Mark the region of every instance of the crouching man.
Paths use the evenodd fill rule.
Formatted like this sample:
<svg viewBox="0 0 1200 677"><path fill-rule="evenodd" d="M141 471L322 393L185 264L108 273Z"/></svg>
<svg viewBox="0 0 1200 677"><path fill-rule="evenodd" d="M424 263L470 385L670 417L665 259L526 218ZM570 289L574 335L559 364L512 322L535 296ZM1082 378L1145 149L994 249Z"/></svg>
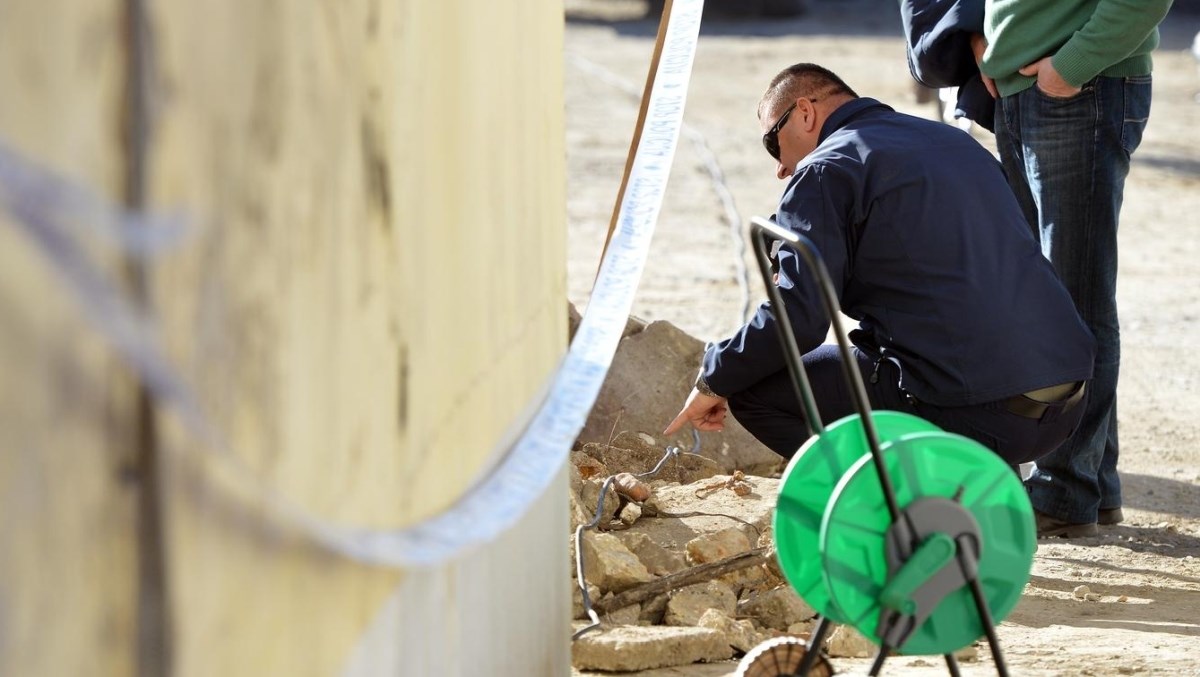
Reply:
<svg viewBox="0 0 1200 677"><path fill-rule="evenodd" d="M876 100L860 97L833 73L815 64L796 64L775 76L757 107L763 143L775 161L777 178L788 180L775 217L780 226L808 237L821 253L837 291L842 312L860 323L850 335L872 408L913 412L946 430L978 440L1012 465L1034 460L1058 447L1078 425L1094 360L1094 340L1039 247L996 159L966 133L950 126L901 114ZM719 431L728 412L767 447L790 458L806 439L802 408L794 394L769 303L763 303L752 320L730 338L708 347L694 390L665 432L671 435L688 422L702 431ZM824 424L855 412L836 346L822 345L830 324L811 274L800 257L785 245L778 251L778 281Z"/></svg>

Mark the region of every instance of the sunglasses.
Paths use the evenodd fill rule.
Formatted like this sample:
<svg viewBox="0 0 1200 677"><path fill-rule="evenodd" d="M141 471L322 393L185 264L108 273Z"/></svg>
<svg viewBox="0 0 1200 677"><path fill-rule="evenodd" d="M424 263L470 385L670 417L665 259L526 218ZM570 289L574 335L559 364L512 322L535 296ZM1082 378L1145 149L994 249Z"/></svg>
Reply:
<svg viewBox="0 0 1200 677"><path fill-rule="evenodd" d="M771 129L762 136L762 140L764 147L767 151L776 161L780 161L780 155L781 151L778 138L778 134L786 123L798 102L798 101L790 106L778 119Z"/></svg>

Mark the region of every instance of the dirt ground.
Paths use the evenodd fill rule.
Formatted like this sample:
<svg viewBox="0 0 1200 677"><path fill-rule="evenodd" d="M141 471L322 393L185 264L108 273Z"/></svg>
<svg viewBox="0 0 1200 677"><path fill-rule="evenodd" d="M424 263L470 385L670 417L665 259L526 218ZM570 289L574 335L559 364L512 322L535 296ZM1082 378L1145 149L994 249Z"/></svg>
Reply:
<svg viewBox="0 0 1200 677"><path fill-rule="evenodd" d="M1119 301L1122 315L1124 365L1119 395L1126 522L1085 541L1040 541L1031 581L1019 605L998 631L1013 675L1200 675L1200 340L1200 116L1198 64L1189 51L1200 17L1176 6L1163 26L1163 43L1155 58L1155 91L1151 121L1128 181L1122 218ZM702 340L718 340L733 331L764 294L743 242L747 218L772 212L782 186L773 176L773 164L761 148L753 109L772 74L792 62L813 61L831 68L862 94L878 98L905 112L933 117L933 106L916 102L905 61L898 14L893 0L810 0L808 14L794 19L710 22L702 27L679 150L633 313L645 318L669 320ZM569 296L584 309L623 169L657 25L642 18L645 0L567 0L565 59L568 140ZM891 658L884 674L945 674L937 657ZM644 676L731 676L737 666L728 663L651 671ZM964 674L996 674L985 648L977 662L964 664ZM839 672L866 672L867 661L836 659ZM1079 601L1071 593L1080 584L1101 595L1099 601ZM990 147L987 132L976 137Z"/></svg>

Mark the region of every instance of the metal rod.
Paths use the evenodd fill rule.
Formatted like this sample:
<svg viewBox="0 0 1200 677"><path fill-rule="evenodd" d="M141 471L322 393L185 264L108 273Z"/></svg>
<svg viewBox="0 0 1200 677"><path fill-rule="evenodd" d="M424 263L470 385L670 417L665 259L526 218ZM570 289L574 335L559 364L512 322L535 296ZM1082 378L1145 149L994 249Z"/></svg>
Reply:
<svg viewBox="0 0 1200 677"><path fill-rule="evenodd" d="M890 649L885 646L881 646L876 655L868 674L873 677L877 676L881 672L884 662L890 654Z"/></svg>
<svg viewBox="0 0 1200 677"><path fill-rule="evenodd" d="M952 653L946 653L944 656L948 671L952 677L961 677L961 672L957 661Z"/></svg>
<svg viewBox="0 0 1200 677"><path fill-rule="evenodd" d="M752 233L755 257L774 312L777 318L776 328L797 398L803 407L808 436L823 434L824 429L810 384L803 366L802 358L780 293L772 278L765 232L761 229L755 228Z"/></svg>
<svg viewBox="0 0 1200 677"><path fill-rule="evenodd" d="M825 636L828 632L832 624L827 616L820 616L817 624L809 639L807 649L800 663L796 676L801 677L807 677L808 672L812 669L821 651L821 647L824 642Z"/></svg>
<svg viewBox="0 0 1200 677"><path fill-rule="evenodd" d="M1008 677L1008 672L992 616L977 575L978 565L974 552L964 537L958 539L958 557L960 565L970 587L981 623L988 639L989 646L998 674L1002 677Z"/></svg>
<svg viewBox="0 0 1200 677"><path fill-rule="evenodd" d="M751 217L751 223L756 255L781 333L786 336L784 352L788 355L798 351L781 295L771 279L765 248L767 235L785 241L803 257L813 275L825 306L841 352L843 373L849 385L873 459L890 516L894 523L901 516L893 485L884 464L877 431L872 420L869 401L858 365L852 351L846 334L838 318L839 306L833 285L819 252L809 239L780 227L761 217ZM811 399L811 388L806 378L803 382ZM802 363L799 371L803 374Z"/></svg>

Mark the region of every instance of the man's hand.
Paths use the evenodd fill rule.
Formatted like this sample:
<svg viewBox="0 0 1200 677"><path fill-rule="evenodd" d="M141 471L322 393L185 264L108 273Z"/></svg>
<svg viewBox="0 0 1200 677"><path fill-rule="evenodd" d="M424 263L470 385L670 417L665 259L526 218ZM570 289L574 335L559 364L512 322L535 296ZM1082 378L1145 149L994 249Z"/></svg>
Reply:
<svg viewBox="0 0 1200 677"><path fill-rule="evenodd" d="M689 395L681 411L662 433L669 436L681 429L686 422L690 422L696 429L707 432L720 432L724 429L723 421L728 412L727 400L721 397L703 394L694 388Z"/></svg>
<svg viewBox="0 0 1200 677"><path fill-rule="evenodd" d="M982 34L974 33L970 39L972 49L976 63L980 68L980 74L982 82L993 99L1000 98L994 80L990 77L983 73L981 66L983 57L986 51L988 44L986 39Z"/></svg>
<svg viewBox="0 0 1200 677"><path fill-rule="evenodd" d="M1052 97L1065 98L1073 96L1081 91L1081 88L1073 87L1064 80L1053 66L1051 57L1045 57L1020 69L1021 75L1037 77L1037 87L1044 93Z"/></svg>

